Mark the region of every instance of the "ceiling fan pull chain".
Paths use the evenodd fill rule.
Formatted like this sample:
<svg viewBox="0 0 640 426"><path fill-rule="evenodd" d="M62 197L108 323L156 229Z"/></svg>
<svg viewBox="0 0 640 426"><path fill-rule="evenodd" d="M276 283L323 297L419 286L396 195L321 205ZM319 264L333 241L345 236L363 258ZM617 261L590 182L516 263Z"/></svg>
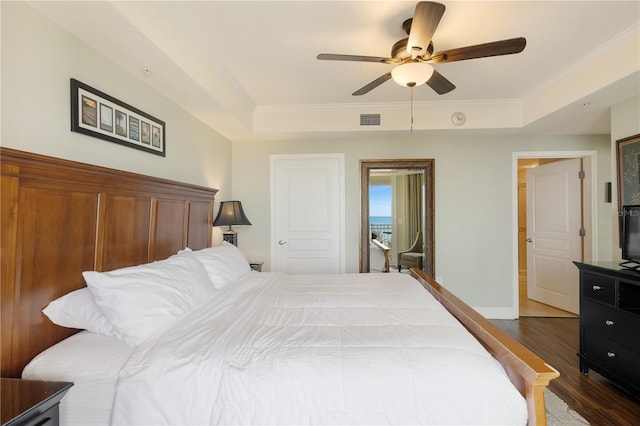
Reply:
<svg viewBox="0 0 640 426"><path fill-rule="evenodd" d="M410 98L410 102L411 120L411 132L413 132L413 89L414 89L412 85L410 88L410 93L411 93Z"/></svg>

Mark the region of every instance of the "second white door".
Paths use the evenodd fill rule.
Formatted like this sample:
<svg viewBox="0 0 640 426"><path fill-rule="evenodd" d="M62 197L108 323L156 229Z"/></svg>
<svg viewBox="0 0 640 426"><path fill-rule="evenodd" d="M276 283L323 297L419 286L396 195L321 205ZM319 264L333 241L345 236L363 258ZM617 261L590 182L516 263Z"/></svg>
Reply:
<svg viewBox="0 0 640 426"><path fill-rule="evenodd" d="M527 288L528 298L574 313L579 314L579 281L578 270L572 261L581 261L583 256L583 238L580 231L582 227L582 184L579 176L582 166L582 159L570 159L551 163L533 168L527 170Z"/></svg>

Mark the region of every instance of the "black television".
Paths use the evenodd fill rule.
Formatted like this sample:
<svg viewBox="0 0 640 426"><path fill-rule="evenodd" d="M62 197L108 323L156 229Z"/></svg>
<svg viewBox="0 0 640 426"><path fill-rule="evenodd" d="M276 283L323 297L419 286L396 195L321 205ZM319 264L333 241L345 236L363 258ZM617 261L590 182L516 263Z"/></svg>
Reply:
<svg viewBox="0 0 640 426"><path fill-rule="evenodd" d="M626 205L622 207L622 233L621 237L622 241L622 258L624 261L619 265L628 268L636 269L640 268L640 205Z"/></svg>

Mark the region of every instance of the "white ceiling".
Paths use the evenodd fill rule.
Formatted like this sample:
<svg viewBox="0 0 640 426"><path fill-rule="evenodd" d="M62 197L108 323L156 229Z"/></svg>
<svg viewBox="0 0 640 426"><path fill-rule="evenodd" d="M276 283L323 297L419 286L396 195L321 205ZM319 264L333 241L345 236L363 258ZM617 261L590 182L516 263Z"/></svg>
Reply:
<svg viewBox="0 0 640 426"><path fill-rule="evenodd" d="M207 1L117 2L27 2L29 5L233 141L284 138L389 135L390 131L406 132L410 124L410 90L389 81L364 96L354 97L351 93L390 70L393 65L355 62L319 61L315 58L320 52L390 57L391 46L405 35L400 24L414 14L415 2L397 1ZM520 54L435 65L436 69L458 87L442 97L425 85L413 89L414 126L415 131L532 134L609 134L609 106L640 93L640 1L443 1L447 9L432 40L436 51L523 36L528 44ZM378 128L360 128L360 113L381 113L383 125ZM454 111L466 112L468 122L456 128L449 118Z"/></svg>

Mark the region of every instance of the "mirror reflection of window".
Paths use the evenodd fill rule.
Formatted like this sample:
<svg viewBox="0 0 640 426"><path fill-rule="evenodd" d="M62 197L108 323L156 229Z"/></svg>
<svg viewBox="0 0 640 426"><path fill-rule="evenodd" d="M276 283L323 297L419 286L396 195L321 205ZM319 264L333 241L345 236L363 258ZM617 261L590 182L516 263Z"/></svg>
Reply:
<svg viewBox="0 0 640 426"><path fill-rule="evenodd" d="M402 271L402 263L406 273L411 266L423 267L424 262L417 258L423 251L423 241L416 242L416 238L421 239L423 228L423 171L418 169L400 169L387 169L371 170L369 177L369 225L371 239L383 244L372 244L371 249L369 267L370 271L380 271L383 260L395 270ZM406 254L399 256L400 252L411 252L416 254ZM384 251L385 259L380 256L380 250Z"/></svg>
<svg viewBox="0 0 640 426"><path fill-rule="evenodd" d="M376 177L372 176L371 183L369 189L369 222L372 235L372 239L375 239L391 248L392 227L392 189L389 176L382 176Z"/></svg>
<svg viewBox="0 0 640 426"><path fill-rule="evenodd" d="M371 236L369 263L369 272L390 272L392 238L392 188L390 176L384 175L378 176L370 175L369 198L369 228Z"/></svg>

